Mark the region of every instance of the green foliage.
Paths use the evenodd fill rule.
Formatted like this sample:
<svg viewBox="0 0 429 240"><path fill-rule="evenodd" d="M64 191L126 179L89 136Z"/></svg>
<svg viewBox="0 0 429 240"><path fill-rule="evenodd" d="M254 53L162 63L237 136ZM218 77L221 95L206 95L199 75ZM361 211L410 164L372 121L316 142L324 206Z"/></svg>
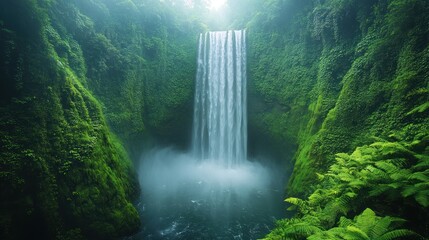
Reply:
<svg viewBox="0 0 429 240"><path fill-rule="evenodd" d="M414 236L413 239L422 238L412 231L404 229L397 229L397 223L403 223L404 220L388 216L382 218L376 216L372 210L367 209L360 215L354 215L363 209L369 207L385 214L394 215L409 218L409 206L416 208L413 218L407 220L411 223L409 226L420 231L425 228L425 222L418 222L428 214L427 210L429 199L429 156L429 135L419 135L411 142L386 141L381 139L377 142L357 148L352 154L340 153L336 155L336 163L332 164L326 174L319 174L320 182L306 200L290 197L284 200L293 205L288 209L298 212L295 218L279 221L277 228L267 236L267 239L372 239L395 239L408 236ZM353 222L345 216L356 216ZM310 231L317 228L321 231ZM421 233L427 236L427 231ZM385 204L390 202L395 204Z"/></svg>
<svg viewBox="0 0 429 240"><path fill-rule="evenodd" d="M19 229L28 229L28 234L48 239L115 238L135 231L140 226L136 211L130 202L138 193L138 188L132 167L120 141L124 141L128 150L139 149L130 153L138 159L141 149L140 140L149 134L168 139L178 136L188 136L191 113L196 41L202 25L182 17L185 13L179 13L167 2L134 0L126 1L105 1L99 0L77 1L61 0L39 1L17 1L8 0L0 2L0 72L2 76L0 83L1 182L2 186L2 204L8 209L1 214L1 239L30 238ZM113 136L103 117L118 136L120 140ZM186 139L174 139L173 141L186 144Z"/></svg>
<svg viewBox="0 0 429 240"><path fill-rule="evenodd" d="M359 215L352 220L342 217L339 222L338 227L332 228L326 231L319 232L308 237L309 240L324 239L354 239L358 240L371 239L377 240L398 239L405 237L421 238L417 234L412 231L405 229L397 229L399 223L403 223L404 219L389 217L378 217L371 209L367 208Z"/></svg>
<svg viewBox="0 0 429 240"><path fill-rule="evenodd" d="M0 51L8 54L2 59L0 72L5 78L4 91L10 94L1 97L0 114L0 175L2 211L0 215L1 228L0 229L1 239L25 239L29 238L52 239L111 239L130 234L138 229L140 225L138 214L131 201L138 193L138 188L131 163L122 145L110 131L106 124L100 104L85 87L85 65L79 45L74 41L66 38L49 23L49 7L54 7L57 1L39 3L35 1L1 1L1 30L5 37L0 38ZM3 12L4 8L13 13L22 11L28 14L9 15ZM15 22L32 23L24 27Z"/></svg>
<svg viewBox="0 0 429 240"><path fill-rule="evenodd" d="M338 152L350 152L357 147L370 143L372 135L387 138L392 131L408 128L403 138L409 140L419 132L427 132L428 124L427 112L428 92L427 64L429 60L427 35L429 31L427 26L429 7L427 1L396 0L358 1L353 0L303 1L286 0L288 1L266 1L266 7L248 23L249 41L249 126L267 134L285 149L293 149L294 170L286 190L292 195L306 196L310 190L302 187L312 185L317 179L315 172L325 172L334 161ZM286 161L291 157L284 155Z"/></svg>
<svg viewBox="0 0 429 240"><path fill-rule="evenodd" d="M134 144L149 135L163 139L171 139L180 145L186 142L192 115L193 84L195 68L195 55L197 36L201 29L200 25L183 16L187 14L176 7L170 6L170 2L148 1L135 0L131 1L104 1L100 0L82 1L57 0L47 10L53 26L48 29L48 39L59 53L62 63L68 63L80 80L101 102L107 120L112 129L127 145L127 150L132 150ZM141 152L131 152L136 160ZM186 139L177 139L181 136Z"/></svg>
<svg viewBox="0 0 429 240"><path fill-rule="evenodd" d="M279 221L277 228L267 235L265 239L297 239L320 240L344 239L359 240L375 240L400 239L404 237L413 237L413 239L424 239L414 232L406 229L398 229L399 226L403 224L404 220L399 218L387 217L378 217L371 209L367 208L359 215L358 215L352 220L342 216L336 227L329 228L325 230L319 226L318 222L306 216L302 218L285 220Z"/></svg>

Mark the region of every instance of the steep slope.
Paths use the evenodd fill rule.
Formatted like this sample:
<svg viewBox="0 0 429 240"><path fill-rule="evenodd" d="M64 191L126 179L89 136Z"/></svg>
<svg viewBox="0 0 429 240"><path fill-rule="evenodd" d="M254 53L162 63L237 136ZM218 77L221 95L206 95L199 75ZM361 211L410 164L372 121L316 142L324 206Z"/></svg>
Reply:
<svg viewBox="0 0 429 240"><path fill-rule="evenodd" d="M137 212L131 203L131 199L138 193L138 188L130 161L122 146L110 131L105 122L99 102L92 95L84 86L85 82L79 71L75 71L70 66L83 66L78 49L63 52L57 47L62 43L53 37L56 33L52 26L47 10L52 7L53 1L1 1L0 8L1 94L0 146L1 178L1 239L24 239L28 238L49 239L110 239L129 234L138 229L140 222ZM62 57L65 53L69 54L70 63Z"/></svg>
<svg viewBox="0 0 429 240"><path fill-rule="evenodd" d="M86 85L103 105L107 120L112 129L125 143L135 159L141 152L141 141L151 136L165 143L174 143L183 147L189 142L190 125L192 121L192 106L197 34L201 31L199 25L190 18L186 18L169 4L158 1L139 0L129 1L101 0L80 1L55 0L48 12L52 23L52 27L56 32L49 37L60 39L54 47L63 53L62 58L73 64L74 45L78 48L83 60L83 66L71 64L72 68L85 80Z"/></svg>
<svg viewBox="0 0 429 240"><path fill-rule="evenodd" d="M379 238L383 239L405 237L416 239L428 237L427 207L429 203L429 190L426 183L429 179L427 165L429 140L429 33L429 2L416 0L372 1L337 0L325 1L267 1L262 9L249 24L250 80L250 125L267 134L279 148L293 153L293 172L287 187L288 201L297 213L296 218L280 221L278 227L266 238L273 239L307 239ZM405 229L397 229L399 225L394 223L409 221L403 227L412 229L420 235ZM381 221L383 225L360 225L362 221L374 222ZM405 218L393 220L385 215ZM284 153L283 160L291 159Z"/></svg>
<svg viewBox="0 0 429 240"><path fill-rule="evenodd" d="M403 132L396 137L407 141L422 133L427 133L428 72L428 3L424 1L399 0L395 1L325 1L321 3L310 1L292 1L270 1L266 5L266 11L259 13L249 24L250 57L249 62L251 89L250 94L256 99L250 110L251 125L263 129L273 138L285 146L291 148L298 146L295 157L294 173L290 181L288 191L293 194L303 194L309 189L301 188L316 179L315 171L323 172L334 160L334 155L339 152L350 152L358 146L373 142L373 137L388 138L392 133Z"/></svg>

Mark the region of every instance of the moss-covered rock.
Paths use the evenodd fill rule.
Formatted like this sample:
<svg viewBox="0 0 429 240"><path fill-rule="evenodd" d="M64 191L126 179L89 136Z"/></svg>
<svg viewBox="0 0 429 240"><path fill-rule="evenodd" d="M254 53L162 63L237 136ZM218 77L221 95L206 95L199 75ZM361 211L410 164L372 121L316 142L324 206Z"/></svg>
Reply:
<svg viewBox="0 0 429 240"><path fill-rule="evenodd" d="M138 187L130 160L121 144L110 131L103 116L100 104L84 86L85 80L77 69L83 69L80 53L69 50L74 47L57 37L49 21L48 10L56 1L1 1L0 6L0 40L2 85L0 126L1 202L1 239L14 239L36 238L45 239L112 239L135 232L141 224L138 215L130 201L138 194ZM74 56L65 57L65 53L74 53Z"/></svg>
<svg viewBox="0 0 429 240"><path fill-rule="evenodd" d="M348 152L361 145L371 141L371 136L386 137L393 131L406 127L410 129L409 138L420 132L427 132L428 120L422 116L427 112L428 90L428 15L429 7L427 2L415 0L377 1L291 1L269 1L265 11L261 11L249 24L249 45L250 93L257 101L249 109L250 125L262 129L279 142L289 148L298 147L294 156L294 170L288 186L288 193L305 195L310 190L301 186L310 186L316 179L316 172L325 170L334 160L334 155L339 152Z"/></svg>

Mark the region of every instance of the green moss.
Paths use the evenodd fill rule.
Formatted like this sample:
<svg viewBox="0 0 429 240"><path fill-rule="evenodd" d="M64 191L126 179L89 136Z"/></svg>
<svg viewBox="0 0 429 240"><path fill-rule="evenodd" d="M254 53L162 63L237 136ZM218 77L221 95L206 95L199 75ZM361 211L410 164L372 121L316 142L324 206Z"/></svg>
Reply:
<svg viewBox="0 0 429 240"><path fill-rule="evenodd" d="M288 192L292 194L302 194L309 191L301 186L309 186L316 178L315 171L325 170L334 161L335 153L351 151L357 146L371 142L371 136L387 137L393 131L403 128L412 122L414 131L423 131L426 120L422 118L427 100L427 50L428 44L426 36L429 29L422 23L427 21L428 6L419 1L361 1L358 6L356 1L326 1L322 3L304 3L292 13L289 5L274 1L269 4L278 6L275 11L267 10L255 17L249 25L249 43L250 95L258 100L250 106L249 112L251 121L250 126L258 126L279 141L291 145L298 144L297 151L293 158L296 165L288 186ZM289 13L289 17L281 20L274 16ZM411 18L403 18L409 11L414 11ZM286 1L293 5L295 1Z"/></svg>
<svg viewBox="0 0 429 240"><path fill-rule="evenodd" d="M15 27L14 21L15 16L1 15L4 21L4 29L11 29L7 38L1 39L2 50L20 57L16 58L10 56L2 61L8 61L1 70L11 83L4 86L13 93L2 100L0 128L1 136L1 185L2 192L1 239L39 238L48 239L111 239L130 234L138 229L140 224L137 212L130 202L138 193L138 188L130 160L118 139L111 133L104 119L100 104L84 86L86 80L79 78L83 70L81 56L68 56L72 49L68 41L64 41L47 22L48 15L44 7L33 1L11 6L10 11L21 11L14 7L18 6L30 13L19 17L33 19L40 32L34 32L34 29ZM71 68L73 58L80 63Z"/></svg>
<svg viewBox="0 0 429 240"><path fill-rule="evenodd" d="M85 79L84 85L93 92L103 105L103 110L112 129L127 145L127 149L131 150L133 142L138 142L148 134L165 140L172 139L174 143L182 144L190 141L185 137L189 135L192 112L193 84L195 72L195 56L198 28L185 19L179 18L179 13L170 8L168 3L157 2L141 4L136 4L132 1L120 3L96 0L85 3L59 0L47 11L54 25L49 31L50 40L62 59L69 64L79 78ZM141 152L132 152L134 158L138 158ZM186 139L179 139L182 135Z"/></svg>
<svg viewBox="0 0 429 240"><path fill-rule="evenodd" d="M420 142L428 132L427 106L428 100L428 25L429 5L423 1L398 0L392 1L341 1L303 2L299 8L292 12L286 6L298 4L292 1L269 1L267 9L254 18L249 25L249 42L250 96L255 99L249 110L251 126L260 128L281 144L290 146L297 145L297 149L292 158L294 168L287 187L287 192L289 196L309 197L309 200L292 201L301 211L297 219L283 220L268 238L276 239L313 237L323 239L328 236L335 237L345 237L347 230L338 225L339 216L356 216L368 206L387 215L399 214L408 220L414 221L413 216L423 217L419 213L425 206L427 197L425 192L413 198L404 193L417 193L403 189L416 183L405 183L398 179L389 179L381 184L376 173L370 181L364 176L348 176L354 173L355 166L346 165L353 161L348 158L342 162L349 173L330 173L339 152L352 153L358 146L364 146L382 138L400 142L407 141L406 149L412 141ZM409 161L406 168L417 163L416 156L428 155L418 143L422 152L411 154L391 149L397 145L381 144L361 148L361 155L372 164L379 160L376 156L398 157L397 153ZM381 193L366 200L361 196L356 200L356 192L346 192L354 187L368 192L364 185L374 190L385 189L383 183L395 188L402 184L403 188L398 192ZM315 188L319 178L330 178L337 175L344 181L350 181L348 186L326 180ZM414 226L416 231L426 236L425 221L417 221L408 226ZM389 201L382 206L377 201L387 197ZM330 229L334 227L344 235L335 235ZM315 198L319 201L309 208ZM356 206L348 210L344 206ZM308 211L318 212L322 215L313 214ZM416 174L421 179L426 178L420 174ZM365 180L374 182L361 184ZM283 156L285 162L288 156Z"/></svg>

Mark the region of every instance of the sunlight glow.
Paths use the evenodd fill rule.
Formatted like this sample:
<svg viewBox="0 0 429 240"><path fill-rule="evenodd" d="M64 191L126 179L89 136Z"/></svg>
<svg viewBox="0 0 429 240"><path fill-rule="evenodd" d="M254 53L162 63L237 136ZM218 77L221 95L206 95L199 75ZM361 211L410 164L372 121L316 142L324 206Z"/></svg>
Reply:
<svg viewBox="0 0 429 240"><path fill-rule="evenodd" d="M217 10L224 6L226 2L226 0L210 0L209 7L209 9L213 10Z"/></svg>

